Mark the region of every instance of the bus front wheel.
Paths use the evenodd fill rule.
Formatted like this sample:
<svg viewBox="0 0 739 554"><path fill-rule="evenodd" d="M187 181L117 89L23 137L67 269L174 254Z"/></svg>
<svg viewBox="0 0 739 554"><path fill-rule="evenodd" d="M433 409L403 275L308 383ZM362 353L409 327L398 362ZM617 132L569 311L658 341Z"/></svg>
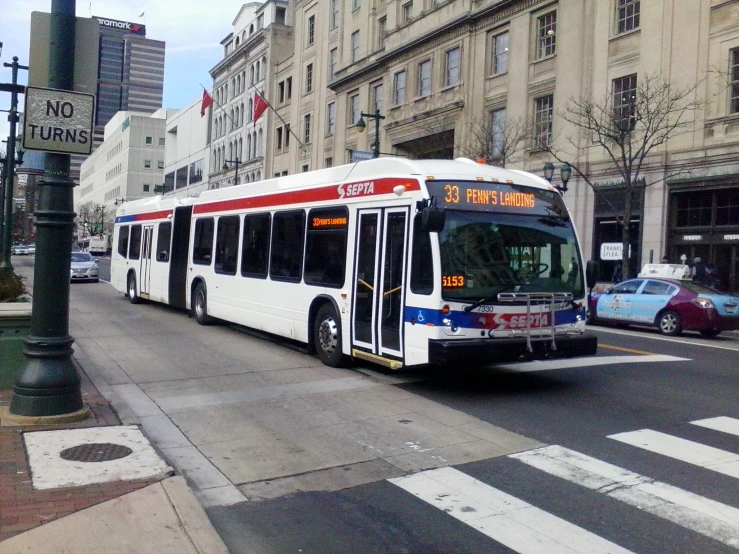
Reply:
<svg viewBox="0 0 739 554"><path fill-rule="evenodd" d="M193 309L196 321L201 325L209 325L212 321L207 312L207 295L205 287L202 282L197 284L193 297Z"/></svg>
<svg viewBox="0 0 739 554"><path fill-rule="evenodd" d="M131 273L128 278L128 286L127 286L129 301L133 304L137 304L141 301L138 295L137 296L136 278L134 273Z"/></svg>
<svg viewBox="0 0 739 554"><path fill-rule="evenodd" d="M341 367L345 362L342 345L341 322L332 306L327 303L320 308L317 314L314 324L314 342L319 359L326 365L332 367Z"/></svg>

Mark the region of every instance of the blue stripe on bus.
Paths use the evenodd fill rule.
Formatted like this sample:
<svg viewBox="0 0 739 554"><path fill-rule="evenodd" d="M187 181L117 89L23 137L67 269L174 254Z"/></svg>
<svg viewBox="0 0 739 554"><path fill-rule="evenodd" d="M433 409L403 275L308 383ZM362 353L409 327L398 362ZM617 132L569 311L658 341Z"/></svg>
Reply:
<svg viewBox="0 0 739 554"><path fill-rule="evenodd" d="M423 325L432 325L436 326L443 325L443 320L448 319L460 327L478 329L489 329L497 326L494 320L495 316L526 316L526 311L516 312L491 312L487 313L477 312L454 311L444 315L440 309L435 309L406 306L404 312L404 322L411 322ZM578 321L578 315L582 322L586 316L585 309L577 310L568 308L563 310L555 311L555 325L563 325L572 324Z"/></svg>

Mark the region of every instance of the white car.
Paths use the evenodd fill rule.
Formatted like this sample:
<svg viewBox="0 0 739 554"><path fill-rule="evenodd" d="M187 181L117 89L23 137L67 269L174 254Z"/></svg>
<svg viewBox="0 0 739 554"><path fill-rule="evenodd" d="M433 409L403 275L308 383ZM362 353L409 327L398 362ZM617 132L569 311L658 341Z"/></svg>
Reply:
<svg viewBox="0 0 739 554"><path fill-rule="evenodd" d="M30 254L29 247L26 245L17 245L13 246L11 251L13 255L26 255ZM34 249L34 254L35 252L35 247Z"/></svg>
<svg viewBox="0 0 739 554"><path fill-rule="evenodd" d="M88 252L73 252L71 255L71 260L70 277L72 282L77 281L87 281L98 282L99 278L99 271L97 262Z"/></svg>

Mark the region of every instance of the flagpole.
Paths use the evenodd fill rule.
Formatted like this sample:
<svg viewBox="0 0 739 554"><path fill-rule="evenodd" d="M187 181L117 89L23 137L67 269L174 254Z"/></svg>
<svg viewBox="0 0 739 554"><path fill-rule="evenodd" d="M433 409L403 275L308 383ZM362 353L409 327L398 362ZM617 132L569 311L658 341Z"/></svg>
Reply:
<svg viewBox="0 0 739 554"><path fill-rule="evenodd" d="M298 135L294 132L291 126L281 117L277 111L266 98L266 96L263 92L259 92L255 86L254 88L255 92L259 95L269 108L271 108L277 117L294 137L299 144L299 148L305 150L306 146L300 139Z"/></svg>
<svg viewBox="0 0 739 554"><path fill-rule="evenodd" d="M204 90L210 97L212 101L217 107L224 111L224 115L231 121L233 127L237 127L237 125L234 121L233 119L228 113L224 107L217 102L215 98L215 94L211 96L208 92L206 88L201 84L203 83L199 83Z"/></svg>

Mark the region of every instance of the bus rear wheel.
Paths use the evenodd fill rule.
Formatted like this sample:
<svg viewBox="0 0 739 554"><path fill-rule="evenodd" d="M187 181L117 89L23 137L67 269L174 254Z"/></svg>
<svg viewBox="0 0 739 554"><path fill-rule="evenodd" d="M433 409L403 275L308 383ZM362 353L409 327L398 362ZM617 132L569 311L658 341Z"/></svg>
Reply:
<svg viewBox="0 0 739 554"><path fill-rule="evenodd" d="M314 324L314 342L319 359L326 365L332 367L342 367L345 363L346 359L343 353L341 326L341 322L332 306L327 303L320 308L317 314Z"/></svg>
<svg viewBox="0 0 739 554"><path fill-rule="evenodd" d="M202 282L197 284L193 297L193 309L196 321L201 325L209 325L213 320L207 315L207 295L205 287Z"/></svg>
<svg viewBox="0 0 739 554"><path fill-rule="evenodd" d="M137 294L136 278L134 273L131 273L128 278L127 288L129 300L132 304L137 304L140 302L140 298Z"/></svg>

